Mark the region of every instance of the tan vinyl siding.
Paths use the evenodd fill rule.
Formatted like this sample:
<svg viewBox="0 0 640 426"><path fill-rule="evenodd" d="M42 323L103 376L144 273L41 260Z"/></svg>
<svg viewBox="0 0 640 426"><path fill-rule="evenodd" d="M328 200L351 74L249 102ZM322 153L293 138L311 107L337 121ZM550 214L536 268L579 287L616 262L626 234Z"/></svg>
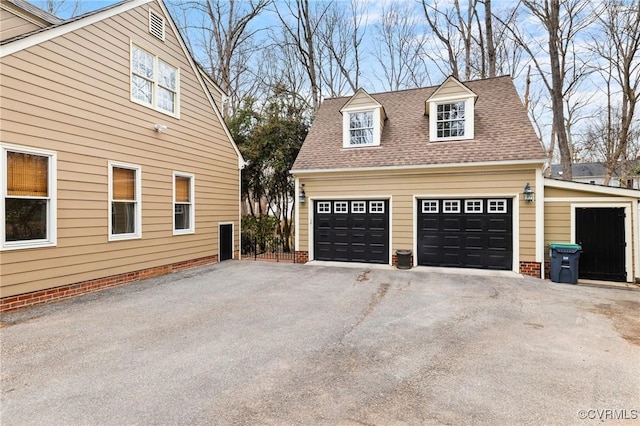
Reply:
<svg viewBox="0 0 640 426"><path fill-rule="evenodd" d="M638 276L640 272L635 269L636 265L635 261L638 248L635 246L636 234L640 230L637 222L638 212L633 212L637 207L637 199L590 191L590 187L586 184L584 190L557 188L545 186L544 225L545 225L544 246L545 261L549 262L549 243L558 242L571 242L575 239L572 233L572 208L581 206L590 207L625 207L630 216L631 230L631 235L626 235L627 244L631 245L632 249L631 257L632 277Z"/></svg>
<svg viewBox="0 0 640 426"><path fill-rule="evenodd" d="M328 173L322 175L298 175L301 184L305 184L305 191L309 200L306 206L300 209L300 223L299 250L309 251L309 215L314 199L325 198L342 198L346 199L369 198L391 198L391 209L392 251L399 249L412 249L414 245L414 197L467 198L473 196L511 198L519 196L526 182L535 182L535 170L504 167L491 169L470 167L454 169L441 169L430 171L393 171L362 173ZM535 261L535 206L519 201L519 228L520 260Z"/></svg>
<svg viewBox="0 0 640 426"><path fill-rule="evenodd" d="M24 34L41 28L44 25L39 25L0 7L0 41Z"/></svg>
<svg viewBox="0 0 640 426"><path fill-rule="evenodd" d="M370 96L365 93L361 91L351 98L345 107L356 109L357 108L372 108L380 106L373 101Z"/></svg>
<svg viewBox="0 0 640 426"><path fill-rule="evenodd" d="M1 143L46 149L57 153L57 247L2 251L2 297L218 254L218 222L234 222L234 249L239 250L239 175L237 155L169 25L164 43L148 33L148 9L151 5L145 5L3 58ZM180 120L130 101L129 47L132 41L180 69ZM108 242L108 161L140 165L142 180L142 239ZM173 235L173 199L172 184L174 171L193 174L195 179L195 234ZM169 128L162 134L153 129L157 122ZM151 3L155 11L161 10L157 4Z"/></svg>
<svg viewBox="0 0 640 426"><path fill-rule="evenodd" d="M470 95L469 90L463 87L455 82L451 80L444 84L445 85L440 86L435 97L438 99L450 97L455 97L461 95Z"/></svg>

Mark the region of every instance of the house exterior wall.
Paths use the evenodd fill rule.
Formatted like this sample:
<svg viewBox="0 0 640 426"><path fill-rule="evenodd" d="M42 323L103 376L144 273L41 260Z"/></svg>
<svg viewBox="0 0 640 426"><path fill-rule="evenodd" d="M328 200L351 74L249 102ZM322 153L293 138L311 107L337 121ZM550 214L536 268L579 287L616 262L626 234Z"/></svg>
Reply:
<svg viewBox="0 0 640 426"><path fill-rule="evenodd" d="M311 253L309 233L310 221L314 200L322 199L379 198L389 198L391 207L391 250L392 254L399 249L415 249L415 197L461 198L466 197L509 197L514 199L514 214L517 210L519 257L520 262L536 262L536 226L535 205L530 205L522 201L521 194L526 182L535 182L537 170L528 166L501 166L499 167L476 167L427 169L417 170L392 170L365 172L342 172L303 174L298 175L299 183L305 185L305 192L308 200L306 205L299 208L299 222L298 251ZM517 268L518 259L514 259L514 267Z"/></svg>
<svg viewBox="0 0 640 426"><path fill-rule="evenodd" d="M638 198L619 196L589 190L591 186L585 185L584 190L549 187L545 187L544 206L544 250L545 263L549 263L549 243L558 242L575 242L574 227L573 221L574 219L572 210L576 207L625 207L630 228L630 235L626 236L627 244L630 249L627 264L631 271L627 271L630 278L639 276L637 259L638 255L637 248L639 227L638 218Z"/></svg>
<svg viewBox="0 0 640 426"><path fill-rule="evenodd" d="M0 41L8 39L43 27L45 25L38 25L35 23L17 15L11 11L4 9L5 5L3 2L0 8Z"/></svg>
<svg viewBox="0 0 640 426"><path fill-rule="evenodd" d="M218 223L234 223L234 251L239 249L239 176L238 157L178 41L167 22L166 41L161 41L148 33L148 8L162 13L159 4L152 2L2 58L2 101L1 144L51 150L57 154L57 245L53 247L2 251L0 263L1 277L0 297L5 297L172 264L183 264L194 259L215 259L219 253L218 240ZM180 70L180 118L175 118L130 101L130 42L150 51ZM139 239L109 241L108 192L108 161L140 165L142 181L142 235ZM195 178L195 233L173 236L173 171L193 174ZM156 132L153 126L158 123L168 126L165 132Z"/></svg>

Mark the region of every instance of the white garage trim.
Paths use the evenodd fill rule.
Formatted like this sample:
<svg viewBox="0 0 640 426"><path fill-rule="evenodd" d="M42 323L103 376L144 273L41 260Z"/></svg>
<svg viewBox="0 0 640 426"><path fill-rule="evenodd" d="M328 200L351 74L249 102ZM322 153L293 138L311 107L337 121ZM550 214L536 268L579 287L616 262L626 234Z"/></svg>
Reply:
<svg viewBox="0 0 640 426"><path fill-rule="evenodd" d="M540 269L541 279L545 279L544 256L544 212L544 188L545 188L543 175L541 169L536 169L536 196L537 200L533 201L536 203L535 208L536 209L535 218L536 233L535 236L536 241L535 248L536 246L535 256L536 262L540 263L541 267Z"/></svg>
<svg viewBox="0 0 640 426"><path fill-rule="evenodd" d="M627 282L633 282L633 272L632 243L631 237L632 233L631 219L632 217L632 202L620 202L618 203L572 203L570 207L571 227L570 241L575 244L576 222L576 208L624 208L625 218L624 217L625 227L625 260L626 278Z"/></svg>

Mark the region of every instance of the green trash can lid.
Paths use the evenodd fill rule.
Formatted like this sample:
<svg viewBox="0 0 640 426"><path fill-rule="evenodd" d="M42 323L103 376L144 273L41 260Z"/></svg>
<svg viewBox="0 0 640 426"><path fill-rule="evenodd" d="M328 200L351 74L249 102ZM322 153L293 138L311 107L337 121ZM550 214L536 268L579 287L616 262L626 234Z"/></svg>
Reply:
<svg viewBox="0 0 640 426"><path fill-rule="evenodd" d="M582 250L582 249L581 245L577 244L567 243L559 243L555 242L557 243L549 243L549 247L552 249L561 250Z"/></svg>

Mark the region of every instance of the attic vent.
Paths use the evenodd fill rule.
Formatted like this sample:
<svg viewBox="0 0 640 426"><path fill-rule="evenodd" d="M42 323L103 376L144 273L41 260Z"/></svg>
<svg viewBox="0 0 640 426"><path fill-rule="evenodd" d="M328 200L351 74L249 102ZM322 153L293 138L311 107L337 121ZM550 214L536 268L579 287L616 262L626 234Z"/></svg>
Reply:
<svg viewBox="0 0 640 426"><path fill-rule="evenodd" d="M165 21L164 17L151 9L149 9L149 32L153 35L159 39L163 41L165 40Z"/></svg>

